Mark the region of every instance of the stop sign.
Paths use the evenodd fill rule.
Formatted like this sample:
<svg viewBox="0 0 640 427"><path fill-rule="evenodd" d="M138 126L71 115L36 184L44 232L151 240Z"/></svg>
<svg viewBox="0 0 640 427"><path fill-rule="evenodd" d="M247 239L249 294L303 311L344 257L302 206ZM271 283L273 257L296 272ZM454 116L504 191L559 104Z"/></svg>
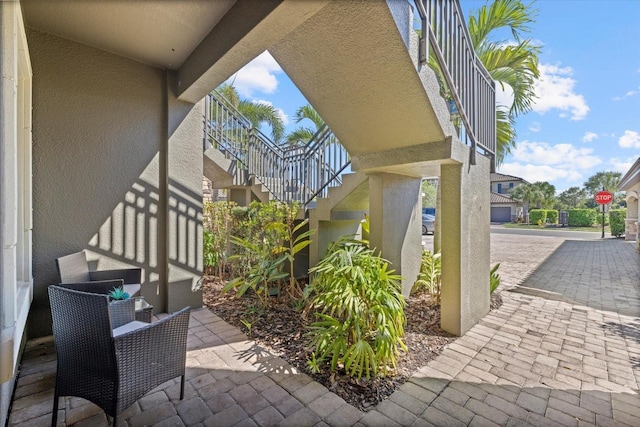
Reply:
<svg viewBox="0 0 640 427"><path fill-rule="evenodd" d="M596 193L594 197L596 203L601 204L607 204L613 201L613 195L611 192L607 191L601 191L597 193Z"/></svg>

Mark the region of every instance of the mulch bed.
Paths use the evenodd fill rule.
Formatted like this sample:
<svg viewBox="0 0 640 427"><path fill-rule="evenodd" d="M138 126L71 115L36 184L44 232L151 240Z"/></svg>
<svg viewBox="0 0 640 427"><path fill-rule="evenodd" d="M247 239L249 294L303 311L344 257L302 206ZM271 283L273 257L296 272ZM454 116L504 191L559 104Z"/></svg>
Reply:
<svg viewBox="0 0 640 427"><path fill-rule="evenodd" d="M310 315L304 318L302 312L295 309L288 297L271 298L269 308L263 310L256 296L247 294L239 299L234 292L223 294L221 290L226 281L214 276L205 276L203 283L203 299L206 306L223 319L243 331L253 340L273 353L281 357L298 370L304 372L352 405L364 411L370 410L400 387L412 374L437 356L447 344L452 342L457 338L440 329L440 307L432 303L430 297L424 293L408 298L405 310L407 322L403 340L409 351L401 353L397 361L397 368L393 374L378 378L355 380L342 373L331 374L327 373L313 374L308 369L306 363L311 354L305 335L308 326L313 320ZM497 308L503 303L497 291L491 297L491 310ZM248 329L246 322L251 325Z"/></svg>

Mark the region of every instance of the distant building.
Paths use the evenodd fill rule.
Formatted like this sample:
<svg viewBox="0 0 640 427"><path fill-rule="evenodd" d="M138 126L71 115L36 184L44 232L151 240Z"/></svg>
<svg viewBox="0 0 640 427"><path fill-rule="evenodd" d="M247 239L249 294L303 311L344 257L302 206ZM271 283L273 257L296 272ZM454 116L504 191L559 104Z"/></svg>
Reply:
<svg viewBox="0 0 640 427"><path fill-rule="evenodd" d="M509 196L510 190L522 184L528 184L527 181L521 178L509 175L497 173L492 173L490 177L490 190L491 222L513 222L517 216L522 214L522 203L514 200Z"/></svg>
<svg viewBox="0 0 640 427"><path fill-rule="evenodd" d="M633 165L620 180L618 188L621 191L625 191L625 199L627 205L625 227L625 240L636 240L638 249L640 253L640 207L639 203L640 195L640 156Z"/></svg>

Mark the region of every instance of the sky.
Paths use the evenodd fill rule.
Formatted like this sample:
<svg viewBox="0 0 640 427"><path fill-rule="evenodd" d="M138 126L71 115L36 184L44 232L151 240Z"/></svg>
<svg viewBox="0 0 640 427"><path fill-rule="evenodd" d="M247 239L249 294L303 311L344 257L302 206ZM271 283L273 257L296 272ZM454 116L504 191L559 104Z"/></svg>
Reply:
<svg viewBox="0 0 640 427"><path fill-rule="evenodd" d="M530 182L546 181L554 185L558 193L574 186L581 187L589 177L600 171L616 171L624 174L640 155L640 0L538 0L533 4L537 12L529 37L541 47L539 70L541 74L535 88L537 96L531 111L516 119L517 140L516 147L499 168L498 172L521 177ZM288 133L298 127L294 119L296 110L307 102L274 59L266 51L229 79L244 98L268 103L279 109ZM485 0L461 0L460 3L466 15L485 4ZM497 93L498 102L509 100L508 90Z"/></svg>

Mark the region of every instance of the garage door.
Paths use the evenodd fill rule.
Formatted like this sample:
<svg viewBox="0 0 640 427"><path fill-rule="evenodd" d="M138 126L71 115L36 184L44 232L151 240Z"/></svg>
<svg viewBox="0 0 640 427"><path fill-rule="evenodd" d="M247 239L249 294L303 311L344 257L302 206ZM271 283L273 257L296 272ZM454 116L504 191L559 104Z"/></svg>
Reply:
<svg viewBox="0 0 640 427"><path fill-rule="evenodd" d="M491 222L511 222L511 207L491 207Z"/></svg>

